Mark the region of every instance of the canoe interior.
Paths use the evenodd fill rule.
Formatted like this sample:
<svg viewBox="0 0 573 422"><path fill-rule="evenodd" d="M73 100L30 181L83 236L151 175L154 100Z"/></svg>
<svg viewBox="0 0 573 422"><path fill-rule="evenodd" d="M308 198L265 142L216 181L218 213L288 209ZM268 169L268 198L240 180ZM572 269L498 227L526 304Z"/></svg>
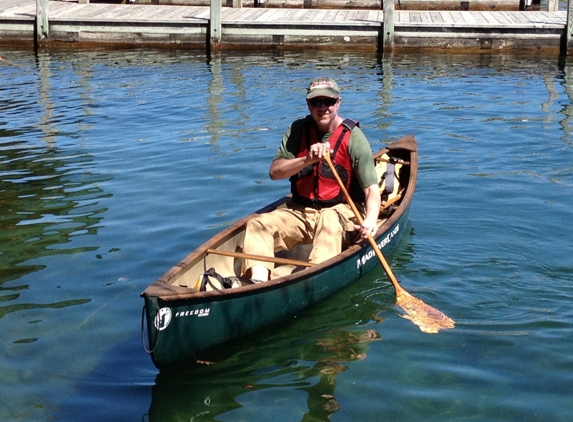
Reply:
<svg viewBox="0 0 573 422"><path fill-rule="evenodd" d="M212 254L203 253L187 265L185 270L170 278L169 283L173 286L188 288L195 288L202 277L203 273L210 268L214 268L217 273L225 277L241 277L242 259ZM244 227L246 226L242 223L240 228L222 240L222 242L209 245L209 249L213 249L224 252L243 252L242 246L245 234ZM312 246L312 244L296 246L290 250L277 252L275 256L279 258L289 259L299 261L308 261ZM271 275L271 281L290 275L305 269L297 265L289 264L277 263ZM281 201L276 208L284 208L289 197L284 197ZM381 227L388 219L386 215L378 220L378 227Z"/></svg>
<svg viewBox="0 0 573 422"><path fill-rule="evenodd" d="M285 197L238 221L212 238L180 262L145 291L142 295L163 296L167 300L171 297L176 300L182 296L197 294L203 295L210 292L199 292L195 289L204 272L213 267L217 273L225 277L241 277L242 258L231 257L207 253L208 248L226 252L241 252L244 238L244 230L247 220L263 212L267 212L279 207L284 207L289 197ZM393 158L397 158L407 163L400 168L401 199L381 213L377 227L382 228L392 214L399 210L401 202L412 197L415 184L409 184L412 169L417 172L417 160L412 160L412 155L417 153L417 144L413 136L409 135L373 155L376 157L386 153ZM277 257L301 261L307 261L312 245L299 245L288 251L282 251L276 254ZM271 280L276 280L296 273L304 269L300 266L284 264L275 264L275 269L271 276ZM165 285L170 285L170 288L164 289Z"/></svg>

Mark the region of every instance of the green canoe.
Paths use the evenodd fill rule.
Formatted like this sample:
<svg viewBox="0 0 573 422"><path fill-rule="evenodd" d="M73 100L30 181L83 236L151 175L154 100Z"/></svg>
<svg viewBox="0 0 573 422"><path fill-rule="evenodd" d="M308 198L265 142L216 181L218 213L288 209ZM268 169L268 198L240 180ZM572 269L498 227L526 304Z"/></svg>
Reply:
<svg viewBox="0 0 573 422"><path fill-rule="evenodd" d="M277 255L271 280L265 283L241 285L237 287L204 291L198 288L198 282L211 267L219 275L237 282L243 256L241 252L246 222L257 215L285 205L287 196L238 221L208 240L148 287L141 295L144 299L142 337L147 333L146 349L157 369L167 369L203 356L208 350L227 342L241 338L263 328L293 317L359 279L380 264L368 241L362 240L346 245L340 254L318 265L311 266L304 260L308 257L309 245L298 246L287 252ZM416 184L418 165L417 141L409 134L374 154L379 173L384 176L394 174L394 180L386 179L378 231L374 237L379 248L387 254L396 246L405 229Z"/></svg>

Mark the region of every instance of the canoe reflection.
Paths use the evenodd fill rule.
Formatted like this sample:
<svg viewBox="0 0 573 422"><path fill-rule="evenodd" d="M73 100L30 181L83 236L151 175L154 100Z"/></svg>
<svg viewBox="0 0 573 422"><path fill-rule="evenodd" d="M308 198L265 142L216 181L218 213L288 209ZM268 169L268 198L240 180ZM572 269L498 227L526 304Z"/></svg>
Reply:
<svg viewBox="0 0 573 422"><path fill-rule="evenodd" d="M333 328L325 332L314 334L313 338L304 339L294 344L281 344L281 340L272 344L243 346L242 350L247 349L210 366L185 367L159 373L153 390L149 416L149 421L198 421L219 420L216 416L231 412L225 416L234 420L244 419L237 412L244 411L250 415L267 413L274 405L268 400L252 400L248 395L266 396L270 389L282 389L280 395L283 407L286 399L293 414L287 419L292 420L298 419L295 412L300 412L300 421L329 421L330 415L341 409L335 395L337 375L348 369L347 362L365 359L369 342L381 339L380 333L372 329L348 330ZM307 406L298 403L301 391L307 393ZM287 397L285 389L295 390ZM254 403L261 409L252 408Z"/></svg>

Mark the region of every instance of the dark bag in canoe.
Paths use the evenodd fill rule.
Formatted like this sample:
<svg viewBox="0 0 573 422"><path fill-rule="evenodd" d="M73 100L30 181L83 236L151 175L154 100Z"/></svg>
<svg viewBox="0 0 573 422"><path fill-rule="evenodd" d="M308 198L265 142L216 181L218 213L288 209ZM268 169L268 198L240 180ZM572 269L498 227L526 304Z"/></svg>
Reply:
<svg viewBox="0 0 573 422"><path fill-rule="evenodd" d="M229 289L243 286L253 284L253 281L249 279L238 277L224 277L217 273L214 269L215 268L211 268L204 273L203 273L202 277L198 286L198 290L203 291L208 291Z"/></svg>

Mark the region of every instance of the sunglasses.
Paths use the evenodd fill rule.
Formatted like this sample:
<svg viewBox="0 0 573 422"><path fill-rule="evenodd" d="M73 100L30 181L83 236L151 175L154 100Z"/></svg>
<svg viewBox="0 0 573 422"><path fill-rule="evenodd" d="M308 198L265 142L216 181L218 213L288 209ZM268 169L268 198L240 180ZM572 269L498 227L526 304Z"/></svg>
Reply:
<svg viewBox="0 0 573 422"><path fill-rule="evenodd" d="M313 98L308 100L308 102L312 107L316 107L320 105L325 105L326 107L330 107L334 105L338 102L339 98Z"/></svg>

